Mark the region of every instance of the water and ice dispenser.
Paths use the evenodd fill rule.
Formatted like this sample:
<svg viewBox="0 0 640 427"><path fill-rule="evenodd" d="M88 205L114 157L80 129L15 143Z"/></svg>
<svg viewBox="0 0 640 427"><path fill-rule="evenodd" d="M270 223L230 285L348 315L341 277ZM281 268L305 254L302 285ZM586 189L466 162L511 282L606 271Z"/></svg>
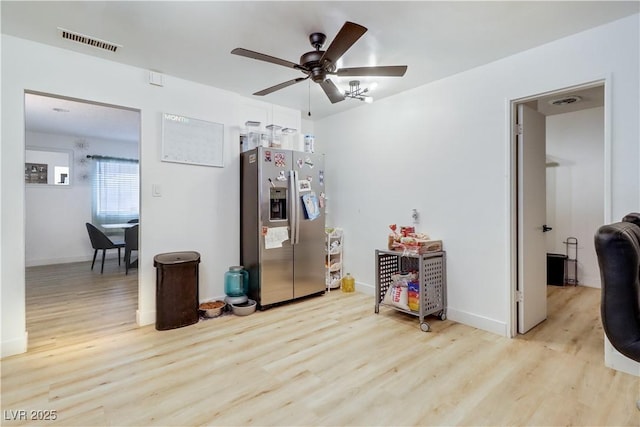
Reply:
<svg viewBox="0 0 640 427"><path fill-rule="evenodd" d="M269 219L272 221L283 220L287 220L287 188L279 187L271 187L270 190L270 200Z"/></svg>

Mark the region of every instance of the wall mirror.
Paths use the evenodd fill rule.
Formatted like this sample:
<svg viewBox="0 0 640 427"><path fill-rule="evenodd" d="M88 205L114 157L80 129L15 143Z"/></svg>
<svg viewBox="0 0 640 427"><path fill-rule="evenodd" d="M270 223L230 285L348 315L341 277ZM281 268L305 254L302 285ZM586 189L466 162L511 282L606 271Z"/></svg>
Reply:
<svg viewBox="0 0 640 427"><path fill-rule="evenodd" d="M73 163L73 154L72 150L59 150L47 148L33 147L27 146L25 152L25 183L29 185L45 185L67 187L71 186L71 166Z"/></svg>

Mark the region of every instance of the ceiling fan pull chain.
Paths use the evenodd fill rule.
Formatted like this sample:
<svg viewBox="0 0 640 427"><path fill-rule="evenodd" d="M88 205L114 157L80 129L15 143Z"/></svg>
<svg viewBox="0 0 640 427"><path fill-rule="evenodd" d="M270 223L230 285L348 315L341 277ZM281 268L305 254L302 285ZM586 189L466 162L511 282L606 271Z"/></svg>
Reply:
<svg viewBox="0 0 640 427"><path fill-rule="evenodd" d="M308 116L311 117L311 109L310 92L310 87L311 89L310 80L308 83Z"/></svg>

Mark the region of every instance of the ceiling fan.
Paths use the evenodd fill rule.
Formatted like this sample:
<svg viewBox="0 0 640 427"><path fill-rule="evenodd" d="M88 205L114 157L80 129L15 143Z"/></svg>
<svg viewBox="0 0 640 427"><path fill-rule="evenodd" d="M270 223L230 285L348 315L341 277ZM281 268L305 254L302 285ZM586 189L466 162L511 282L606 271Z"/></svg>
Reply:
<svg viewBox="0 0 640 427"><path fill-rule="evenodd" d="M302 71L307 77L299 77L276 85L257 92L252 95L263 96L311 78L315 82L319 84L332 103L336 103L345 99L345 95L327 76L332 75L351 77L360 76L383 76L400 77L404 75L407 69L407 65L389 66L375 66L344 68L336 69L336 63L340 58L368 29L358 24L346 21L326 51L320 50L326 41L326 35L322 33L312 33L309 37L310 42L315 50L303 54L300 58L299 64L261 53L241 48L235 48L230 52L233 54L271 63Z"/></svg>

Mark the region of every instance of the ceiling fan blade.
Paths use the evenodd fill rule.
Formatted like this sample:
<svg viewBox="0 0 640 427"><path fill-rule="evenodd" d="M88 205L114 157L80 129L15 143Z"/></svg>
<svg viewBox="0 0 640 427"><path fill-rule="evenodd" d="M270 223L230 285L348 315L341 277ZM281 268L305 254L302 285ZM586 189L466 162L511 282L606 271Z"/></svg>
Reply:
<svg viewBox="0 0 640 427"><path fill-rule="evenodd" d="M401 66L380 66L362 67L344 68L336 70L336 74L341 77L362 76L379 76L402 77L406 72L408 66L405 65Z"/></svg>
<svg viewBox="0 0 640 427"><path fill-rule="evenodd" d="M309 78L309 76L305 77L302 77L290 80L268 88L258 92L254 93L253 95L259 96L263 96L284 88L300 82L305 80Z"/></svg>
<svg viewBox="0 0 640 427"><path fill-rule="evenodd" d="M340 30L325 52L320 61L328 60L335 64L337 61L367 30L367 28L355 23L347 21Z"/></svg>
<svg viewBox="0 0 640 427"><path fill-rule="evenodd" d="M241 48L236 48L231 51L232 55L233 54L249 58L263 61L290 68L299 69L303 69L300 65L295 63L268 55L253 51Z"/></svg>
<svg viewBox="0 0 640 427"><path fill-rule="evenodd" d="M336 103L344 100L345 96L343 92L329 79L319 83L322 88L332 103Z"/></svg>

